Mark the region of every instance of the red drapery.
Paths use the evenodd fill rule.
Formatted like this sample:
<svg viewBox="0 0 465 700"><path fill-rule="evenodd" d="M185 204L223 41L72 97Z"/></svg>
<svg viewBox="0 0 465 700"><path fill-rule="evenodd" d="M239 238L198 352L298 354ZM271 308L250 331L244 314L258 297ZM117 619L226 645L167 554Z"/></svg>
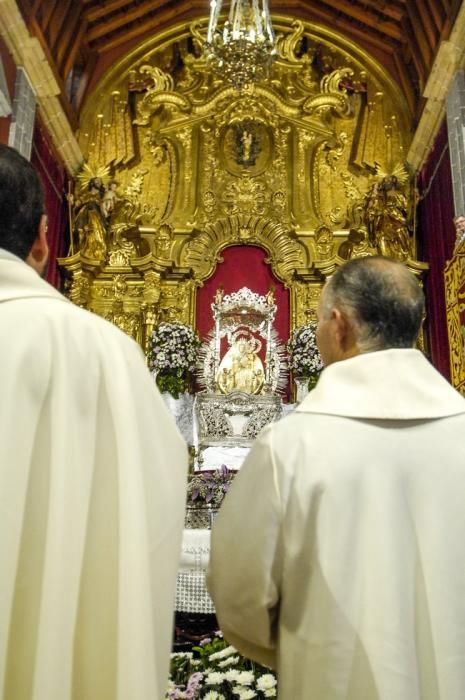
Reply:
<svg viewBox="0 0 465 700"><path fill-rule="evenodd" d="M447 127L445 121L436 139L434 147L420 175L420 188L423 198L419 207L419 257L429 262L430 270L426 276L425 287L427 314L426 329L430 347L432 363L446 378L450 380L449 349L446 319L444 280L444 269L446 261L452 256L455 239L455 231L453 223L454 208L449 150L447 136Z"/></svg>
<svg viewBox="0 0 465 700"><path fill-rule="evenodd" d="M2 62L11 102L13 102L16 73L16 66L11 55L8 50L1 36L0 37L0 58ZM8 144L9 132L11 121L11 116L6 117L0 117L0 143Z"/></svg>
<svg viewBox="0 0 465 700"><path fill-rule="evenodd" d="M51 145L50 137L36 120L31 157L31 161L39 173L44 186L46 209L48 217L48 242L50 250L49 263L46 280L59 289L61 281L56 259L67 254L67 236L69 228L68 221L68 212L66 194L68 180L66 170L57 157Z"/></svg>
<svg viewBox="0 0 465 700"><path fill-rule="evenodd" d="M269 265L265 262L267 254L263 249L253 246L232 246L222 251L223 262L218 265L215 272L197 292L196 315L196 327L201 337L205 338L212 329L213 325L211 306L216 290L222 284L226 294L237 291L243 287L248 287L253 292L265 295L271 287L274 287L277 307L277 312L274 326L281 340L285 343L289 336L289 293L282 283L274 275Z"/></svg>
<svg viewBox="0 0 465 700"><path fill-rule="evenodd" d="M288 341L290 321L289 292L284 286L274 275L269 264L266 263L267 253L258 246L232 246L224 250L222 254L223 260L217 267L214 273L197 292L196 309L196 327L200 335L204 340L213 327L213 320L211 306L216 290L222 285L226 294L237 291L243 287L247 287L253 292L265 295L270 289L274 287L277 310L274 327L283 343Z"/></svg>

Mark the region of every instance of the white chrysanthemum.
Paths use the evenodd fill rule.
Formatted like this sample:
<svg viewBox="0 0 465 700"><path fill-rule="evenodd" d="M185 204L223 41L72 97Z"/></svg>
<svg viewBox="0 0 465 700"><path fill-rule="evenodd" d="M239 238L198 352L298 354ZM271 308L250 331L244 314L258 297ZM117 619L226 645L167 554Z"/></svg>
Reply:
<svg viewBox="0 0 465 700"><path fill-rule="evenodd" d="M174 652L171 654L171 658L183 658L192 659L193 657L193 653L191 652Z"/></svg>
<svg viewBox="0 0 465 700"><path fill-rule="evenodd" d="M254 675L252 672L248 671L242 671L239 675L237 681L239 683L242 685L246 686L251 685L254 681Z"/></svg>
<svg viewBox="0 0 465 700"><path fill-rule="evenodd" d="M233 682L231 683L237 682L241 672L236 669L231 669L225 673L225 679L229 682Z"/></svg>
<svg viewBox="0 0 465 700"><path fill-rule="evenodd" d="M225 658L231 655L236 653L238 651L231 645L221 650L210 655L209 656L209 660L212 660L211 661Z"/></svg>
<svg viewBox="0 0 465 700"><path fill-rule="evenodd" d="M207 676L205 681L207 685L214 685L221 684L224 678L224 673L220 672L212 672L207 675Z"/></svg>
<svg viewBox="0 0 465 700"><path fill-rule="evenodd" d="M208 691L208 693L207 694L203 696L204 700L220 700L225 697L216 691Z"/></svg>
<svg viewBox="0 0 465 700"><path fill-rule="evenodd" d="M221 668L225 668L225 667L233 665L239 662L239 656L234 656L225 659L219 662L218 665Z"/></svg>
<svg viewBox="0 0 465 700"><path fill-rule="evenodd" d="M267 697L275 697L277 693L276 692L276 688L270 688L264 691L264 696Z"/></svg>
<svg viewBox="0 0 465 700"><path fill-rule="evenodd" d="M258 678L256 685L258 690L266 690L272 688L274 688L277 684L276 678L271 674L264 674Z"/></svg>
<svg viewBox="0 0 465 700"><path fill-rule="evenodd" d="M256 692L250 688L242 686L236 686L236 688L233 688L233 693L238 696L239 700L250 700L257 696Z"/></svg>

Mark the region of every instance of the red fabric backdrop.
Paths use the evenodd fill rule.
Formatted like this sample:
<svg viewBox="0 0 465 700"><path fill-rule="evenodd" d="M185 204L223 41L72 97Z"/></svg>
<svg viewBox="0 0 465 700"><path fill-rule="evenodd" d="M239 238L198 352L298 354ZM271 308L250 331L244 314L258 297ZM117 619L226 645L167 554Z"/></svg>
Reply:
<svg viewBox="0 0 465 700"><path fill-rule="evenodd" d="M222 254L223 260L217 267L214 273L197 292L196 313L196 327L201 337L205 338L213 327L213 321L211 307L216 290L222 284L226 294L237 291L243 287L247 287L254 292L264 295L274 286L277 311L274 326L282 342L287 342L289 335L290 320L289 293L282 283L274 275L270 266L265 262L267 254L263 249L253 246L232 246L225 249ZM287 387L286 395L290 391Z"/></svg>
<svg viewBox="0 0 465 700"><path fill-rule="evenodd" d="M61 164L52 147L49 136L36 120L31 157L31 162L40 174L44 187L45 193L46 209L48 217L48 240L50 251L49 265L46 280L59 289L61 282L60 274L56 262L57 257L66 255L69 226L68 221L68 212L66 196L68 178L65 168Z"/></svg>
<svg viewBox="0 0 465 700"><path fill-rule="evenodd" d="M16 66L11 55L0 35L0 57L2 60L6 80L8 87L10 100L13 102L16 73ZM0 143L7 144L9 136L9 131L11 120L11 116L6 117L0 117Z"/></svg>
<svg viewBox="0 0 465 700"><path fill-rule="evenodd" d="M432 363L446 378L450 380L449 348L446 319L444 280L444 269L446 261L452 256L455 240L455 231L453 223L454 209L450 160L446 124L444 123L439 133L429 158L420 175L420 190L424 197L420 204L419 211L419 258L428 261L430 268L425 283L427 314L426 329L430 347Z"/></svg>
<svg viewBox="0 0 465 700"><path fill-rule="evenodd" d="M222 284L226 294L237 291L243 287L248 287L253 292L265 295L271 287L275 287L275 295L277 307L277 312L274 326L281 340L285 343L289 336L289 293L282 283L274 275L270 267L265 261L267 254L263 249L253 246L231 246L222 252L223 262L218 265L214 273L197 292L196 315L196 327L201 337L205 338L212 329L213 325L211 306L216 289Z"/></svg>

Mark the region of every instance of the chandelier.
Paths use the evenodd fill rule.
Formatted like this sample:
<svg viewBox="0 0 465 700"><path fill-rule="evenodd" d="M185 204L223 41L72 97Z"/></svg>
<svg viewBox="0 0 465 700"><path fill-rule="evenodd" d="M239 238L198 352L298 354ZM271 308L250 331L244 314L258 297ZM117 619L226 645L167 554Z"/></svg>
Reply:
<svg viewBox="0 0 465 700"><path fill-rule="evenodd" d="M274 44L275 40L267 0L230 0L230 6L228 19L221 23L219 17L222 8L223 0L210 0L210 14L207 38L205 46L207 60L217 73L221 75L231 83L236 89L241 90L251 83L256 82L264 78L267 74L275 53Z"/></svg>

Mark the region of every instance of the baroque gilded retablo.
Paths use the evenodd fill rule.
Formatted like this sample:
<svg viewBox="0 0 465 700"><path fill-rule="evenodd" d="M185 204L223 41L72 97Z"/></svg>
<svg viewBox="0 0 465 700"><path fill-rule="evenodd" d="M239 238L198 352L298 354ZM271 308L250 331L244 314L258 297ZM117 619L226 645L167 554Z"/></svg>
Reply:
<svg viewBox="0 0 465 700"><path fill-rule="evenodd" d="M60 261L69 274L69 294L74 301L114 321L147 347L147 334L161 320L195 321L196 288L214 273L224 248L231 245L258 246L266 250L271 269L290 291L292 328L313 319L323 280L349 257L378 254L397 256L419 275L426 267L417 262L414 224L415 178L404 161L411 139L411 116L399 89L372 58L337 33L287 17L273 17L278 54L268 79L239 92L212 72L203 52L208 18L174 26L145 42L113 67L94 90L83 111L79 138L87 159L70 198L72 242L68 257Z"/></svg>

